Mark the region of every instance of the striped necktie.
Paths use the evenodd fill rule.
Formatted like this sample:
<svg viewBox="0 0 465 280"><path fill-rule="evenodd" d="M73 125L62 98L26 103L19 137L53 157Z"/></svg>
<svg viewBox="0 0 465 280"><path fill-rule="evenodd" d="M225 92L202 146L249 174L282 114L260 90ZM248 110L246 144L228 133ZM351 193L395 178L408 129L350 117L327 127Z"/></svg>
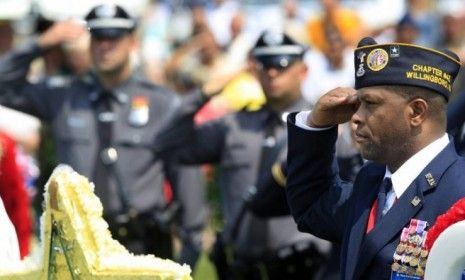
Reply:
<svg viewBox="0 0 465 280"><path fill-rule="evenodd" d="M374 227L376 223L380 221L380 220L389 210L396 201L396 196L394 191L392 187L392 182L390 177L386 177L383 181L379 189L379 192L377 198L374 202L370 211L369 217L367 225L366 233L369 233Z"/></svg>
<svg viewBox="0 0 465 280"><path fill-rule="evenodd" d="M378 194L378 205L376 218L376 222L379 222L383 216L387 213L392 206L395 200L395 193L392 187L392 182L390 177L385 177L380 187L380 190Z"/></svg>

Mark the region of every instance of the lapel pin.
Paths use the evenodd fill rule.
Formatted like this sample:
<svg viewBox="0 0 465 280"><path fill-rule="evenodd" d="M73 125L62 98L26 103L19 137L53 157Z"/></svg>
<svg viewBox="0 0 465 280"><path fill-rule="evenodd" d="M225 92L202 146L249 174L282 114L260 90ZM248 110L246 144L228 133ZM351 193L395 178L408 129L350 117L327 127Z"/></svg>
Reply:
<svg viewBox="0 0 465 280"><path fill-rule="evenodd" d="M412 199L411 203L414 207L418 206L421 201L421 199L417 196L416 196Z"/></svg>
<svg viewBox="0 0 465 280"><path fill-rule="evenodd" d="M430 172L426 174L425 177L427 181L430 186L431 187L435 187L436 185L435 179L434 178Z"/></svg>

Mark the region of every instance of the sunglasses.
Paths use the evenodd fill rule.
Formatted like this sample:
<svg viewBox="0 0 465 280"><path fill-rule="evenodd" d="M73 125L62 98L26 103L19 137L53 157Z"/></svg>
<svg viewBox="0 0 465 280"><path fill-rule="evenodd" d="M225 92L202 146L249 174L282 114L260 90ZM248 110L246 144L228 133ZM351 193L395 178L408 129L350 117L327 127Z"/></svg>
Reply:
<svg viewBox="0 0 465 280"><path fill-rule="evenodd" d="M297 62L301 58L290 56L274 56L276 57L271 57L257 58L257 61L258 69L263 71L264 70L274 69L278 71L282 72L288 69Z"/></svg>
<svg viewBox="0 0 465 280"><path fill-rule="evenodd" d="M91 30L91 36L93 39L100 40L106 40L104 39L112 40L116 40L130 33L129 31L114 28L114 29Z"/></svg>

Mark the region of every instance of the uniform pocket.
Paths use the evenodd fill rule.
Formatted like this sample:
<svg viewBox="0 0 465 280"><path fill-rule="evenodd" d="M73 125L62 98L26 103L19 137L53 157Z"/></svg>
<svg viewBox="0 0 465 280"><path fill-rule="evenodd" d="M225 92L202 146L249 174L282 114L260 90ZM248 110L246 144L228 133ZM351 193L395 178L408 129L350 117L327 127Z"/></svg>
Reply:
<svg viewBox="0 0 465 280"><path fill-rule="evenodd" d="M61 122L62 123L57 124L58 129L55 129L58 141L64 142L83 143L89 143L93 139L97 137L94 126L92 121L87 114L77 112L71 114Z"/></svg>

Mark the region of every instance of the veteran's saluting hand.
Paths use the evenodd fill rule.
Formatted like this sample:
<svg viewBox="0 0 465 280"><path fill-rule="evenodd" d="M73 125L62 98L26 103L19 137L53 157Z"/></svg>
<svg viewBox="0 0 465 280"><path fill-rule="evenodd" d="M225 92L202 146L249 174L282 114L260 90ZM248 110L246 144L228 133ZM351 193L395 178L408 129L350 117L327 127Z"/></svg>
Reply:
<svg viewBox="0 0 465 280"><path fill-rule="evenodd" d="M357 95L357 91L352 88L343 88L339 87L330 91L320 98L316 104L314 109L311 114L309 114L307 121L308 126L317 128L334 126L335 125L344 123L349 121L358 108L359 103Z"/></svg>

